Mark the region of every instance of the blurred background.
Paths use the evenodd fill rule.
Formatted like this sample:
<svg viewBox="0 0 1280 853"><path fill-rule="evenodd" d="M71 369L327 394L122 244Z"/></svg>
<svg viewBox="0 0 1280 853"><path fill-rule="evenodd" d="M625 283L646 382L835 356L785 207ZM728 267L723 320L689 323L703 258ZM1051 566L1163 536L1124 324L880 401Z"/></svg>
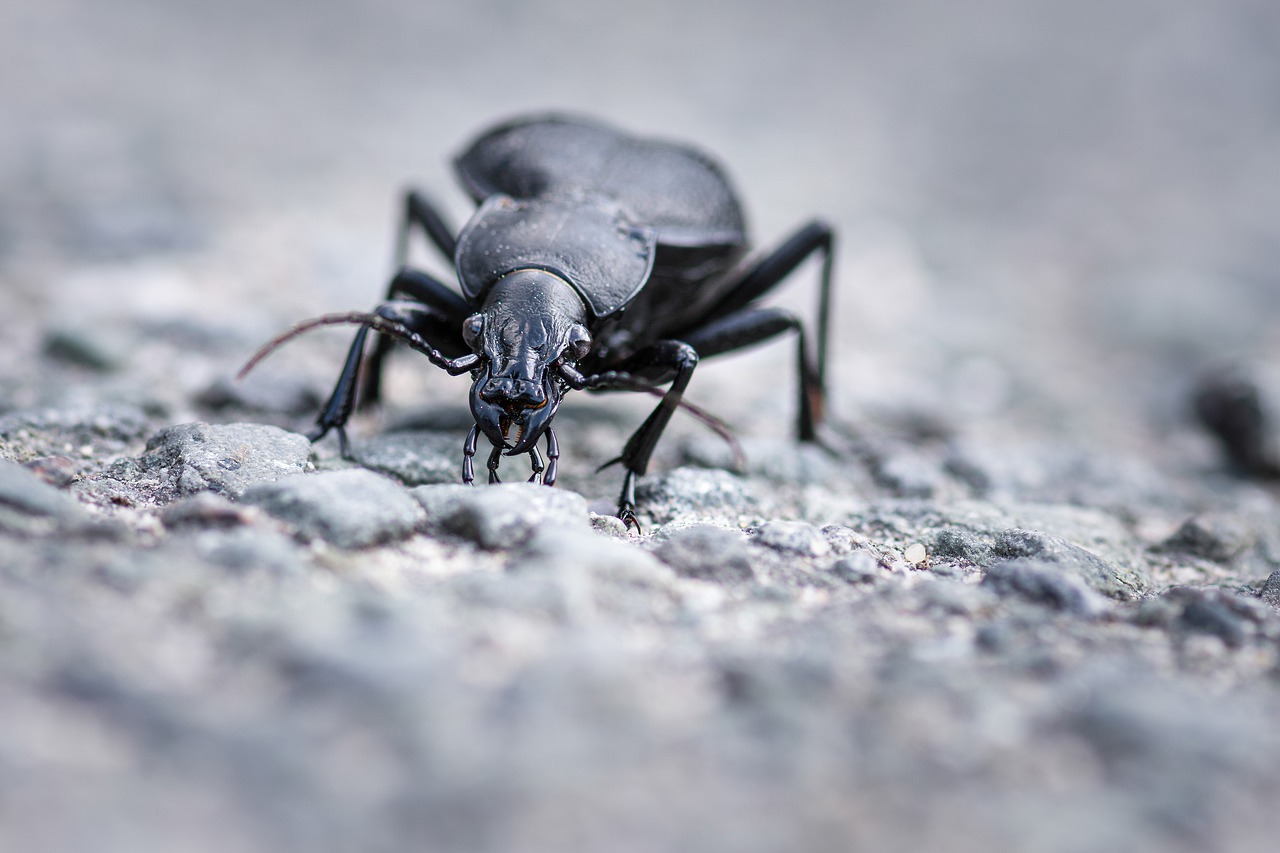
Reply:
<svg viewBox="0 0 1280 853"><path fill-rule="evenodd" d="M259 2L8 0L0 4L0 316L8 407L35 402L21 380L50 325L101 334L146 322L238 329L250 343L305 315L373 305L385 286L398 193L410 181L431 191L461 224L471 207L454 183L449 158L488 123L525 110L562 109L595 114L636 132L693 141L725 162L746 203L756 241L765 247L815 215L835 223L840 239L834 406L841 415L913 406L997 430L1012 425L1140 449L1180 420L1188 377L1224 357L1280 354L1280 7L1270 0L1053 0L713 2L425 2L327 0ZM790 349L781 345L701 370L691 393L732 417L769 398L790 375ZM812 311L814 271L804 271L777 298L803 312Z"/></svg>

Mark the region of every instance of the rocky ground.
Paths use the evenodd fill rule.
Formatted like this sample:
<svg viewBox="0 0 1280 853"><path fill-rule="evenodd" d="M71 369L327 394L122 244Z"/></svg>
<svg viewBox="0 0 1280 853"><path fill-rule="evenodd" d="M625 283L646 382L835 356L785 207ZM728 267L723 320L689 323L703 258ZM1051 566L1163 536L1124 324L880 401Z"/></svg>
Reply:
<svg viewBox="0 0 1280 853"><path fill-rule="evenodd" d="M193 3L102 12L76 1L2 13L3 64L40 76L0 75L0 109L13 131L0 146L0 653L0 849L30 851L1134 851L1275 849L1280 772L1280 513L1267 451L1229 458L1192 415L1195 379L1227 357L1251 365L1262 412L1276 407L1276 162L1274 14L1262 3L1162 4L1159 26L1132 0L1122 5L1045 3L1033 14L979 2L981 27L909 4L893 14L843 2L726 26L713 3L678 27L626 17L581 19L570 5L431 15L392 3L347 22L339 5L225 18ZM788 345L700 367L689 397L734 424L746 463L697 421L679 415L640 488L640 536L610 516L621 478L609 461L653 401L627 395L568 401L556 421L563 452L560 486L459 486L466 386L403 355L392 365L388 406L354 424L354 462L303 437L342 359L344 335L317 333L276 354L240 385L230 378L260 343L297 318L373 304L382 284L395 188L414 174L465 215L445 169L447 154L483 123L528 103L561 103L706 142L729 159L765 241L821 211L842 233L831 415L820 447L793 443ZM474 46L506 26L507 45L578 35L579 62L635 68L660 45L647 88L624 95L611 80L538 58L522 76ZM812 289L807 270L779 300L807 313ZM715 67L677 59L714 42Z"/></svg>

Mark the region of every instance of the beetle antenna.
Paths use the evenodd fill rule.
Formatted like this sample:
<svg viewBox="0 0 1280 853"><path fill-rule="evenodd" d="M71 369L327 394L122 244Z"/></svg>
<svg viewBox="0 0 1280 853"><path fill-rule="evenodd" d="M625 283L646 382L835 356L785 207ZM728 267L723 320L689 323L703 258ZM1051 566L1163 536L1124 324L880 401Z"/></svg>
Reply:
<svg viewBox="0 0 1280 853"><path fill-rule="evenodd" d="M240 381L270 354L289 341L313 329L330 325L361 325L404 342L412 348L427 355L432 362L449 370L453 365L445 366L448 361L428 344L423 338L402 324L378 314L363 312L342 312L323 315L300 322L268 341L249 359L236 375L236 381Z"/></svg>
<svg viewBox="0 0 1280 853"><path fill-rule="evenodd" d="M733 465L736 470L744 470L746 466L745 454L730 427L725 421L693 403L682 399L676 404L717 434L729 446L733 459ZM625 377L617 373L610 373L607 383L608 388L643 392L660 397L665 396L666 390L630 376ZM621 456L603 464L598 470L602 470L622 460Z"/></svg>

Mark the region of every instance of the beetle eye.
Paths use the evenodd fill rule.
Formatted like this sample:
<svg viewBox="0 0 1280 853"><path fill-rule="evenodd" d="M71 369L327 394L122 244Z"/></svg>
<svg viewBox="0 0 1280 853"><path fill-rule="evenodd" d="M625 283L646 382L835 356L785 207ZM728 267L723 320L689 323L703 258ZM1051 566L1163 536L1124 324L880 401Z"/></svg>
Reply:
<svg viewBox="0 0 1280 853"><path fill-rule="evenodd" d="M575 362L580 361L589 354L592 342L590 335L584 326L576 325L570 330L569 345L566 351Z"/></svg>
<svg viewBox="0 0 1280 853"><path fill-rule="evenodd" d="M482 335L484 327L484 318L482 314L473 314L462 323L462 337L467 346L475 352L480 353L482 348Z"/></svg>

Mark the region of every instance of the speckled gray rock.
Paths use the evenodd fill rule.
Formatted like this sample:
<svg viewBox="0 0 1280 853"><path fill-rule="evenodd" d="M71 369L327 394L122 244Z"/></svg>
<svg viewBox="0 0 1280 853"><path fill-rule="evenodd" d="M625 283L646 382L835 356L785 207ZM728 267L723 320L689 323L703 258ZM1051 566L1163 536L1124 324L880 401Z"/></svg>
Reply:
<svg viewBox="0 0 1280 853"><path fill-rule="evenodd" d="M356 439L352 443L352 457L361 465L391 475L408 486L451 483L461 483L462 435L451 432L418 430L383 434L367 438Z"/></svg>
<svg viewBox="0 0 1280 853"><path fill-rule="evenodd" d="M822 557L832 552L832 546L821 530L811 524L801 521L769 521L752 530L751 538L758 543L774 550L810 557Z"/></svg>
<svg viewBox="0 0 1280 853"><path fill-rule="evenodd" d="M637 490L638 511L647 515L657 524L665 524L681 516L723 520L736 527L740 520L755 518L762 510L765 502L750 482L728 471L682 467L661 475L643 480Z"/></svg>
<svg viewBox="0 0 1280 853"><path fill-rule="evenodd" d="M1173 536L1163 544L1167 550L1183 553L1220 563L1229 563L1257 542L1257 535L1246 521L1238 515L1222 513L1202 513L1187 519Z"/></svg>
<svg viewBox="0 0 1280 853"><path fill-rule="evenodd" d="M123 403L103 403L95 405L74 405L62 408L48 408L11 412L0 417L0 454L17 462L45 456L87 452L95 456L121 452L140 440L152 426L152 419L142 407Z"/></svg>
<svg viewBox="0 0 1280 853"><path fill-rule="evenodd" d="M173 530L184 528L201 528L206 529L235 527L246 523L250 514L246 508L215 492L203 491L167 504L160 512L160 517L166 528Z"/></svg>
<svg viewBox="0 0 1280 853"><path fill-rule="evenodd" d="M1017 595L1030 601L1079 616L1092 617L1105 610L1105 601L1070 568L1050 560L1012 559L988 567L982 585L1002 595Z"/></svg>
<svg viewBox="0 0 1280 853"><path fill-rule="evenodd" d="M305 436L268 425L254 424L236 424L218 425L194 423L169 427L156 434L147 442L147 452L139 461L139 466L147 475L160 478L166 489L175 495L188 495L207 489L234 499L240 497L252 486L302 472L310 466L311 445Z"/></svg>
<svg viewBox="0 0 1280 853"><path fill-rule="evenodd" d="M385 476L363 469L348 469L290 476L274 482L257 484L249 488L241 498L242 503L258 506L274 517L288 524L304 539L322 539L341 548L360 548L408 536L424 520L425 514L421 506L406 489Z"/></svg>
<svg viewBox="0 0 1280 853"><path fill-rule="evenodd" d="M590 529L586 500L582 496L568 490L527 483L511 483L483 486L441 485L418 486L411 491L424 509L430 528L468 539L487 549L512 548L526 541L543 527L562 527Z"/></svg>
<svg viewBox="0 0 1280 853"><path fill-rule="evenodd" d="M1072 573L1095 590L1113 598L1128 599L1138 596L1146 589L1147 583L1138 571L1116 565L1079 546L1055 536L1033 530L1011 529L1001 534L992 551L1002 558L1032 558L1038 562L1055 564L1064 571Z"/></svg>
<svg viewBox="0 0 1280 853"><path fill-rule="evenodd" d="M45 533L58 529L87 526L91 520L88 514L74 498L41 480L38 476L20 465L6 460L0 460L0 528L16 532Z"/></svg>
<svg viewBox="0 0 1280 853"><path fill-rule="evenodd" d="M1271 573L1264 583L1259 593L1262 600L1274 607L1280 608L1280 570L1276 570Z"/></svg>
<svg viewBox="0 0 1280 853"><path fill-rule="evenodd" d="M934 538L929 552L935 557L944 560L956 561L980 565L989 565L992 560L992 549L990 544L984 542L970 531L956 528L942 530Z"/></svg>
<svg viewBox="0 0 1280 853"><path fill-rule="evenodd" d="M755 576L745 533L740 531L711 525L701 524L678 529L661 539L654 550L655 556L683 576L729 584L752 580Z"/></svg>

